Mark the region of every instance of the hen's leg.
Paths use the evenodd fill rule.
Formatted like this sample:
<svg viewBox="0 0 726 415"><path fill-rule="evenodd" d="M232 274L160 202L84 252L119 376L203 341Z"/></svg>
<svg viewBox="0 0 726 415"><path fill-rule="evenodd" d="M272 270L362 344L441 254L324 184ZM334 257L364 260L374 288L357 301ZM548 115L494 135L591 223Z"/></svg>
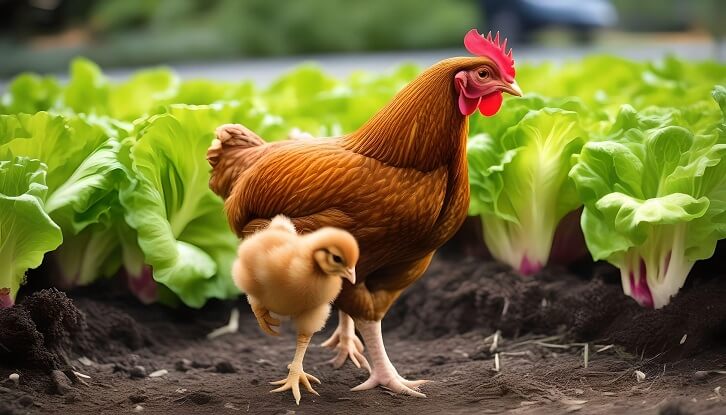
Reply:
<svg viewBox="0 0 726 415"><path fill-rule="evenodd" d="M420 385L427 382L426 380L409 381L400 376L388 357L385 348L382 337L381 325L381 321L372 321L356 320L355 325L362 335L368 350L372 365L372 370L369 379L362 384L350 390L357 391L371 389L379 385L398 393L402 393L418 397L425 397L427 396L417 390Z"/></svg>
<svg viewBox="0 0 726 415"><path fill-rule="evenodd" d="M311 387L310 380L319 384L320 382L317 378L304 372L302 362L307 348L312 336L302 334L298 334L296 351L293 361L288 365L289 373L286 379L270 383L274 385L283 385L278 388L270 392L281 392L292 389L293 395L298 405L301 397L300 390L300 383L302 383L309 392L319 396L319 394Z"/></svg>
<svg viewBox="0 0 726 415"><path fill-rule="evenodd" d="M359 368L363 367L369 371L371 370L367 360L363 354L364 346L356 334L353 319L343 311L339 311L339 321L338 326L332 336L320 345L337 351L337 355L329 361L336 369L341 367L348 358Z"/></svg>

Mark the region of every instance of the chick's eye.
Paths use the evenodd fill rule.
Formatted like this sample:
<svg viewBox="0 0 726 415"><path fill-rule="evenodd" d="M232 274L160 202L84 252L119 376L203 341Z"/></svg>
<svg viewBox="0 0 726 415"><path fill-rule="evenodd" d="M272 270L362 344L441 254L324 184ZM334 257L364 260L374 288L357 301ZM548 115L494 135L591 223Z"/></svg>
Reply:
<svg viewBox="0 0 726 415"><path fill-rule="evenodd" d="M334 262L339 264L342 263L342 258L340 256L336 255L332 255L333 260Z"/></svg>
<svg viewBox="0 0 726 415"><path fill-rule="evenodd" d="M479 78L485 79L489 77L489 71L485 70L481 69L483 70L479 70L477 74L478 74Z"/></svg>

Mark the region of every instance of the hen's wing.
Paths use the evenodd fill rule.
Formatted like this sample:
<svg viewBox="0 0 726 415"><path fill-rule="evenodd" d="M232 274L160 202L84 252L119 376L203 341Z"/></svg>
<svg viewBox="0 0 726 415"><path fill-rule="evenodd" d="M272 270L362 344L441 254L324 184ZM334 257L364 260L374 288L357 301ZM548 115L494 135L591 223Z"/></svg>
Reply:
<svg viewBox="0 0 726 415"><path fill-rule="evenodd" d="M423 173L417 170L392 167L375 160L341 148L337 138L282 142L262 157L252 166L241 174L225 204L230 223L239 235L243 236L267 224L272 217L279 214L289 217L300 232L307 232L325 226L336 226L347 230L355 236L361 246L361 257L364 262L359 272L364 273L366 268L375 269L372 265L366 267L365 262L376 261L383 264L400 259L406 249L415 245L417 238L424 239L431 231L442 208L446 190L446 168Z"/></svg>
<svg viewBox="0 0 726 415"><path fill-rule="evenodd" d="M346 228L352 225L352 219L340 207L347 204L345 195L350 194L355 183L351 178L365 173L364 158L354 153L343 150L332 139L312 140L279 142L275 149L270 149L250 168L244 170L226 202L226 207L232 228L242 235L249 234L268 224L271 217L281 214L291 219L297 230L303 233L317 229L323 226L336 226Z"/></svg>

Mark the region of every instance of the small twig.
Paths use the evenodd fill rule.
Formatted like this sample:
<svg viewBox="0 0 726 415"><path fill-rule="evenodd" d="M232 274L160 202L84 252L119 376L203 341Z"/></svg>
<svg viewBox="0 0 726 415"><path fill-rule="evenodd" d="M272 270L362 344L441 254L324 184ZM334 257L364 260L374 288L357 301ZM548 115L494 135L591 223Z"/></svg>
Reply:
<svg viewBox="0 0 726 415"><path fill-rule="evenodd" d="M564 337L561 335L557 335L555 336L546 336L538 338L526 340L516 343L512 344L508 347L513 348L514 348L529 344L541 342L548 342L561 339Z"/></svg>
<svg viewBox="0 0 726 415"><path fill-rule="evenodd" d="M490 353L493 353L498 349L499 341L501 334L501 332L502 331L498 330L494 333L492 343L489 350Z"/></svg>
<svg viewBox="0 0 726 415"><path fill-rule="evenodd" d="M583 352L584 358L584 368L587 369L589 364L589 344L587 343L585 343Z"/></svg>
<svg viewBox="0 0 726 415"><path fill-rule="evenodd" d="M91 376L87 375L77 371L72 371L72 373L81 378L86 379L91 379Z"/></svg>
<svg viewBox="0 0 726 415"><path fill-rule="evenodd" d="M508 297L505 297L504 299L504 303L501 314L501 317L504 317L507 313L510 303Z"/></svg>
<svg viewBox="0 0 726 415"><path fill-rule="evenodd" d="M547 348L566 349L572 348L574 344L563 345L550 343L540 342L535 342L536 345Z"/></svg>
<svg viewBox="0 0 726 415"><path fill-rule="evenodd" d="M599 353L610 349L614 347L616 345L612 344L608 344L610 345L604 346L596 350L595 349L595 353Z"/></svg>
<svg viewBox="0 0 726 415"><path fill-rule="evenodd" d="M499 372L500 370L500 362L499 353L496 353L494 357L494 365L495 363L494 371Z"/></svg>

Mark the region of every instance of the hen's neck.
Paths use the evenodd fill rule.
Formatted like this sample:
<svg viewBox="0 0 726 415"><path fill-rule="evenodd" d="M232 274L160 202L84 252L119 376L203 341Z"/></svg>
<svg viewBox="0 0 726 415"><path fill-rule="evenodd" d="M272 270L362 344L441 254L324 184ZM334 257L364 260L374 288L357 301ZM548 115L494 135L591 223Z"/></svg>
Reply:
<svg viewBox="0 0 726 415"><path fill-rule="evenodd" d="M430 68L406 86L383 108L358 130L344 138L344 146L355 152L378 160L392 166L414 168L423 171L429 171L452 162L466 145L467 129L466 117L458 110L453 82L455 71L453 65L446 65L445 61Z"/></svg>

